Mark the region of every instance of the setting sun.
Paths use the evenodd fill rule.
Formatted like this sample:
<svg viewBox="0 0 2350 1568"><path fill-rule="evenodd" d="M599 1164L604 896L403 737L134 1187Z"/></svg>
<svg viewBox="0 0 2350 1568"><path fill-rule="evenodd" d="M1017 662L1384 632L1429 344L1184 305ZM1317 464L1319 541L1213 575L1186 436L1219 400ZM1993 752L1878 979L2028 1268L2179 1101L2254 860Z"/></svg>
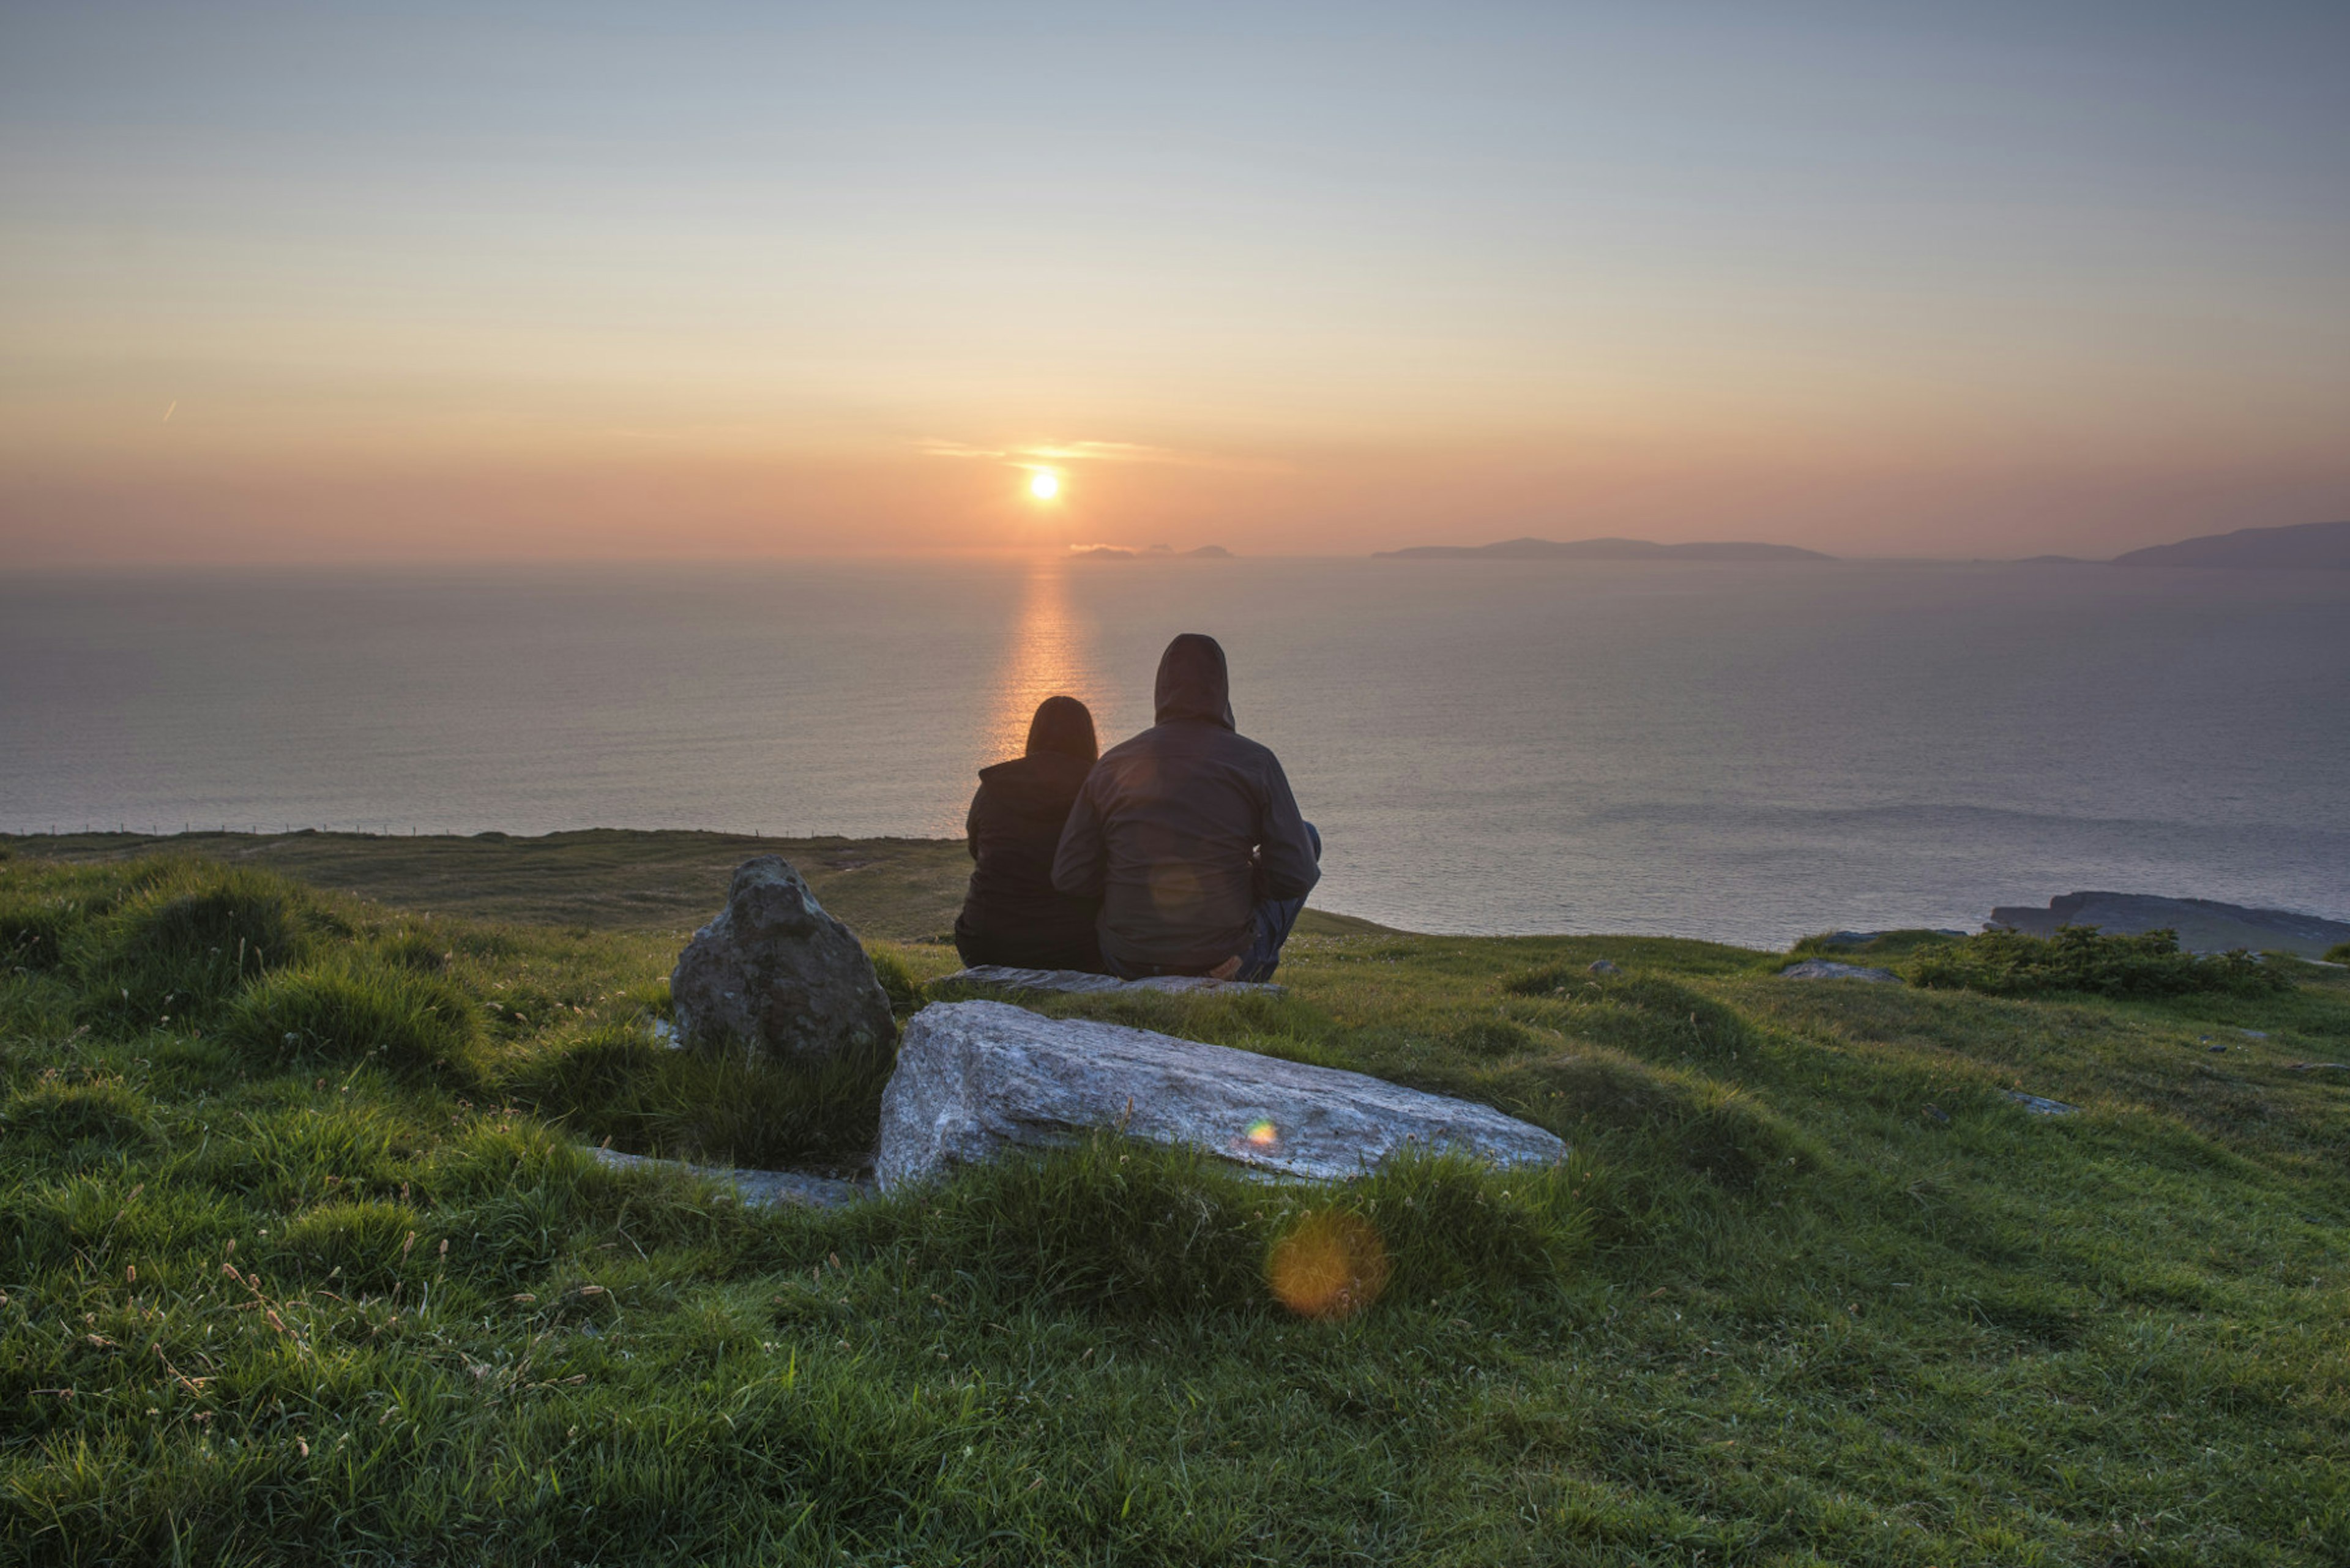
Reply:
<svg viewBox="0 0 2350 1568"><path fill-rule="evenodd" d="M1058 475L1049 471L1038 471L1033 474L1029 483L1029 488L1033 495L1039 500L1049 500L1056 497L1060 485Z"/></svg>

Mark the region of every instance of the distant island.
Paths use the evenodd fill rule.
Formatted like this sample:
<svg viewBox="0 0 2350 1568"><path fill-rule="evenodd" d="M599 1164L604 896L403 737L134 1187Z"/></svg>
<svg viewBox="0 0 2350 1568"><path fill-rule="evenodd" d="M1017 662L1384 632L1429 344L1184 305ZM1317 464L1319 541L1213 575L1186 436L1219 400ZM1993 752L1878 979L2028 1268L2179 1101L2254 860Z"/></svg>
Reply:
<svg viewBox="0 0 2350 1568"><path fill-rule="evenodd" d="M1219 545L1206 545L1183 552L1175 552L1170 545L1159 545L1143 551L1111 545L1097 545L1072 549L1072 559L1104 561L1127 561L1148 557L1165 558L1233 559L1232 552Z"/></svg>
<svg viewBox="0 0 2350 1568"><path fill-rule="evenodd" d="M1525 537L1479 546L1429 545L1374 553L1376 557L1418 559L1494 558L1499 559L1659 560L1754 562L1761 561L1829 561L1836 558L1816 551L1773 544L1744 542L1694 543L1669 545L1627 538L1604 537L1565 542Z"/></svg>
<svg viewBox="0 0 2350 1568"><path fill-rule="evenodd" d="M2350 569L2350 521L2236 530L2133 551L2113 558L2115 566Z"/></svg>

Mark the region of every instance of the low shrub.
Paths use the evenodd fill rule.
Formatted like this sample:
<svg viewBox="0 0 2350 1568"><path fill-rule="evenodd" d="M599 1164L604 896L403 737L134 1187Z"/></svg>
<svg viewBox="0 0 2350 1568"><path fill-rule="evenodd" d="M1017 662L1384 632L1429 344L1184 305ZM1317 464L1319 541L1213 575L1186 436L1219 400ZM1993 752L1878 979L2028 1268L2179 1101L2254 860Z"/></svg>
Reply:
<svg viewBox="0 0 2350 1568"><path fill-rule="evenodd" d="M318 936L332 926L306 890L282 877L249 868L232 868L196 863L165 867L157 882L90 925L74 957L84 988L84 1012L92 1021L120 1027L207 1017L247 981L271 970L300 963L313 953Z"/></svg>
<svg viewBox="0 0 2350 1568"><path fill-rule="evenodd" d="M1908 966L1906 979L1918 986L2013 996L2076 992L2113 997L2152 997L2203 992L2245 995L2269 994L2290 989L2290 980L2241 950L2209 957L2179 951L2175 930L2154 930L2140 935L2106 934L2092 927L2065 926L2046 939L2009 931L1989 932L1923 952Z"/></svg>
<svg viewBox="0 0 2350 1568"><path fill-rule="evenodd" d="M2328 950L2324 956L2325 961L2345 964L2350 964L2350 941L2345 941Z"/></svg>
<svg viewBox="0 0 2350 1568"><path fill-rule="evenodd" d="M383 965L337 963L272 972L243 992L223 1029L232 1045L257 1060L274 1064L315 1058L353 1064L370 1060L399 1075L431 1074L462 1084L475 1080L480 1027L471 998L450 982Z"/></svg>

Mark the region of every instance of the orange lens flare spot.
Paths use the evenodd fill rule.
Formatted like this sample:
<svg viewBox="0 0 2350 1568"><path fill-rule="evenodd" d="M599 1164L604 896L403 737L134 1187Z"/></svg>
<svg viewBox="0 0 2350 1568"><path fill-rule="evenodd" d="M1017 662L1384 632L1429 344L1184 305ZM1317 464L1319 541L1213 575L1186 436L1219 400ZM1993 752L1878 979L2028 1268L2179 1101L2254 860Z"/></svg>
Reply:
<svg viewBox="0 0 2350 1568"><path fill-rule="evenodd" d="M1378 1298L1388 1280L1390 1263L1382 1241L1374 1228L1356 1215L1326 1210L1307 1215L1274 1245L1266 1262L1267 1282L1277 1300L1302 1317L1327 1320L1343 1319L1367 1307Z"/></svg>
<svg viewBox="0 0 2350 1568"><path fill-rule="evenodd" d="M1268 1119L1258 1119L1246 1128L1244 1137L1252 1147L1261 1149L1270 1149L1278 1144L1278 1132L1274 1123Z"/></svg>

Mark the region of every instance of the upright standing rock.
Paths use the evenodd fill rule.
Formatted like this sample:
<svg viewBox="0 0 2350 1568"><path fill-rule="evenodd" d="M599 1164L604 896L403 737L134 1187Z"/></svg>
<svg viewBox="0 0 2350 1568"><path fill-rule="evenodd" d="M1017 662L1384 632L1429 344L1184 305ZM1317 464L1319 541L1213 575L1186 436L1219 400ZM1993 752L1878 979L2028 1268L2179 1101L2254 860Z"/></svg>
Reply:
<svg viewBox="0 0 2350 1568"><path fill-rule="evenodd" d="M730 1046L806 1064L877 1054L887 1048L895 1031L889 1005L869 960L853 934L821 908L795 867L778 856L764 855L743 862L733 874L725 909L696 933L681 955L671 980L672 1007L680 1033L688 1044L702 1050Z"/></svg>

